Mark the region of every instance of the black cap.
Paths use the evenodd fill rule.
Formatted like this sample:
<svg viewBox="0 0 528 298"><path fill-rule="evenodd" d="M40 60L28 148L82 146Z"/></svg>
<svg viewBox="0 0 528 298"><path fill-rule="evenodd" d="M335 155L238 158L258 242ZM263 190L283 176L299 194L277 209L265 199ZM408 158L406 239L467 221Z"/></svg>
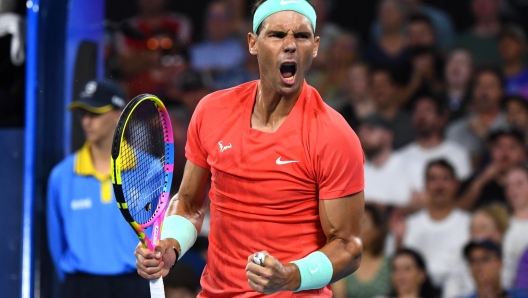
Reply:
<svg viewBox="0 0 528 298"><path fill-rule="evenodd" d="M503 25L498 35L499 40L500 39L504 37L510 37L516 40L521 43L526 44L526 35L523 29L519 26L515 24L507 24Z"/></svg>
<svg viewBox="0 0 528 298"><path fill-rule="evenodd" d="M387 130L391 130L391 126L389 122L379 114L375 113L374 113L367 116L361 120L361 125L366 125L372 127L377 127L382 128Z"/></svg>
<svg viewBox="0 0 528 298"><path fill-rule="evenodd" d="M198 71L192 70L188 70L179 78L178 82L178 86L183 92L187 92L210 87L210 83L205 75Z"/></svg>
<svg viewBox="0 0 528 298"><path fill-rule="evenodd" d="M491 143L495 142L499 137L504 136L510 136L518 140L524 147L525 141L524 135L521 131L514 127L510 126L504 126L490 132L488 136L487 141Z"/></svg>
<svg viewBox="0 0 528 298"><path fill-rule="evenodd" d="M470 241L468 244L466 244L463 251L465 259L469 261L469 257L472 250L476 248L480 248L485 249L494 253L500 258L502 258L502 250L501 245L497 243L494 241L487 239L478 239Z"/></svg>
<svg viewBox="0 0 528 298"><path fill-rule="evenodd" d="M81 92L78 98L69 105L69 109L72 110L78 108L86 110L93 113L100 114L108 112L116 109L120 110L124 108L126 104L125 98L126 98L124 90L116 83L109 80L94 80L87 83Z"/></svg>

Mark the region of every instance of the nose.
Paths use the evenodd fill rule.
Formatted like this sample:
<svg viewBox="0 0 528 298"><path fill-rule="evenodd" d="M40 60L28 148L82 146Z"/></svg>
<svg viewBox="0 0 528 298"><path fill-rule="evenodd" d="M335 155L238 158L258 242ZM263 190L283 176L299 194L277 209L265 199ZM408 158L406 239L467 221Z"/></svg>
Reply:
<svg viewBox="0 0 528 298"><path fill-rule="evenodd" d="M290 53L292 54L296 52L296 43L295 38L292 32L289 32L285 38L284 41L284 52L286 53Z"/></svg>

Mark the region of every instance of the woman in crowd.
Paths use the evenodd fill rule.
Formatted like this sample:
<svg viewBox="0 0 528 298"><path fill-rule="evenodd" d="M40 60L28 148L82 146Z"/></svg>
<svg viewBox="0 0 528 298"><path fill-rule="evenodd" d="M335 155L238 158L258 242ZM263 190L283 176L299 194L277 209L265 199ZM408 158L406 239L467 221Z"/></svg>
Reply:
<svg viewBox="0 0 528 298"><path fill-rule="evenodd" d="M362 230L363 252L361 265L357 271L351 275L339 281L332 286L334 298L370 298L379 295L387 295L390 291L390 260L383 254L386 235L387 235L387 225L384 219L384 216L380 210L372 205L366 205L363 221Z"/></svg>

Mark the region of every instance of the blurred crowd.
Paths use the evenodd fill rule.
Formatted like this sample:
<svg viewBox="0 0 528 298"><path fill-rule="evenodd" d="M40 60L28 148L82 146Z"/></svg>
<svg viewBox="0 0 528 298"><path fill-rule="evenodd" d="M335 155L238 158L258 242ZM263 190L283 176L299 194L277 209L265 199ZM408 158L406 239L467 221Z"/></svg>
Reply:
<svg viewBox="0 0 528 298"><path fill-rule="evenodd" d="M457 32L448 14L419 0L379 0L377 6L377 18L373 20L368 38L343 28L328 19L332 1L316 0L317 29L322 42L306 81L316 88L329 105L339 111L359 136L365 154L366 206L362 236L364 250L361 268L351 276L333 285L334 297L528 297L528 178L526 165L528 138L528 97L527 38L523 26L502 20L500 13L501 0L471 0L472 26L464 32ZM127 21L130 28L110 38L107 47L107 75L121 82L131 97L143 93L155 93L167 103L174 127L176 154L183 160L187 126L193 111L202 97L212 91L227 88L259 78L258 62L247 50L247 33L251 31L251 16L246 15L250 0L213 0L204 9L204 36L199 40L187 15L167 10L167 0L138 0L140 11L136 17ZM205 261L207 227L198 244L176 272L185 272L186 279L167 277L168 298L172 292L194 297L199 286L197 282ZM175 173L175 190L180 181L183 163Z"/></svg>

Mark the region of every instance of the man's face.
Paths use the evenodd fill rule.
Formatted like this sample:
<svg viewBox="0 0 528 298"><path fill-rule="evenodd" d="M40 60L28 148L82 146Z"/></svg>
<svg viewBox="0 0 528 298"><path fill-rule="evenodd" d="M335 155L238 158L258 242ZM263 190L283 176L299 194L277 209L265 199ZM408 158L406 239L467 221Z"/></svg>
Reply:
<svg viewBox="0 0 528 298"><path fill-rule="evenodd" d="M122 111L116 110L101 114L96 114L88 112L84 110L80 109L81 124L87 141L91 143L96 143L110 139L113 137L114 131L120 116L121 112Z"/></svg>
<svg viewBox="0 0 528 298"><path fill-rule="evenodd" d="M474 0L471 2L473 14L478 21L484 21L493 19L498 16L499 8L499 0Z"/></svg>
<svg viewBox="0 0 528 298"><path fill-rule="evenodd" d="M221 2L211 4L206 14L206 23L207 33L209 38L214 41L221 41L227 38L231 34L233 33L233 12L229 11L227 6Z"/></svg>
<svg viewBox="0 0 528 298"><path fill-rule="evenodd" d="M380 127L373 126L369 125L362 125L359 130L359 138L363 149L367 157L371 158L376 155L387 146L390 146L390 132Z"/></svg>
<svg viewBox="0 0 528 298"><path fill-rule="evenodd" d="M525 131L528 127L528 110L525 105L516 100L511 100L513 101L508 101L505 108L507 121L514 126L519 129Z"/></svg>
<svg viewBox="0 0 528 298"><path fill-rule="evenodd" d="M472 69L471 60L471 56L467 52L463 51L457 51L451 55L447 63L445 74L446 79L449 85L458 86L465 86L471 78Z"/></svg>
<svg viewBox="0 0 528 298"><path fill-rule="evenodd" d="M494 74L490 72L483 72L478 75L475 83L473 103L478 111L487 111L491 109L495 109L499 108L500 102L502 98L503 94L503 90L499 78Z"/></svg>
<svg viewBox="0 0 528 298"><path fill-rule="evenodd" d="M510 36L503 36L499 41L499 50L502 58L504 62L516 61L520 61L522 58L525 50L525 46L518 40Z"/></svg>
<svg viewBox="0 0 528 298"><path fill-rule="evenodd" d="M432 133L440 131L442 128L444 123L443 118L438 112L435 104L431 98L422 98L417 101L414 109L412 117L413 124L418 134L426 136Z"/></svg>
<svg viewBox="0 0 528 298"><path fill-rule="evenodd" d="M257 56L260 68L261 82L270 86L278 93L282 95L290 95L300 91L306 75L311 65L313 59L317 54L319 43L319 37L315 37L312 26L308 18L301 14L293 11L282 11L271 15L262 22L259 36L249 33L248 38L250 53Z"/></svg>
<svg viewBox="0 0 528 298"><path fill-rule="evenodd" d="M426 190L430 198L431 202L433 206L442 207L453 202L456 193L458 188L458 183L456 179L448 169L442 166L436 165L430 167L426 174Z"/></svg>
<svg viewBox="0 0 528 298"><path fill-rule="evenodd" d="M508 173L506 177L506 196L514 211L526 208L528 205L528 174L525 170L518 168L512 168Z"/></svg>
<svg viewBox="0 0 528 298"><path fill-rule="evenodd" d="M502 262L498 256L493 252L483 248L473 248L469 255L468 259L470 267L472 274L477 286L487 285L495 285L500 283L500 274L502 266Z"/></svg>
<svg viewBox="0 0 528 298"><path fill-rule="evenodd" d="M391 80L390 76L387 72L383 71L378 71L373 73L372 78L372 94L374 101L379 108L390 106L395 100L395 93L397 92L397 88Z"/></svg>
<svg viewBox="0 0 528 298"><path fill-rule="evenodd" d="M526 157L525 151L523 145L517 139L512 136L508 135L501 135L503 136L498 136L491 146L491 152L492 162L496 164L499 168L499 172L503 172L511 167L517 164L524 162Z"/></svg>
<svg viewBox="0 0 528 298"><path fill-rule="evenodd" d="M421 46L427 47L434 46L435 42L435 34L433 30L426 22L422 21L417 21L409 24L409 29L408 27L409 33L409 38L408 42L410 47Z"/></svg>

